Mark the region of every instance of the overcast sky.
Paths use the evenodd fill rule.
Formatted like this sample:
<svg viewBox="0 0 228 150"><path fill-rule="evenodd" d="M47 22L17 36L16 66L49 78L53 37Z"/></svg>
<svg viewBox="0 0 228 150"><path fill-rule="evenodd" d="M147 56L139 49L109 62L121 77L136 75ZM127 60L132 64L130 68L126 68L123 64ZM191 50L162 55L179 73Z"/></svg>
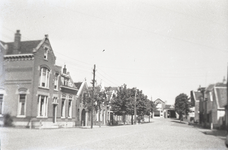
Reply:
<svg viewBox="0 0 228 150"><path fill-rule="evenodd" d="M170 104L173 104L177 95L181 93L185 93L189 96L191 90L197 90L199 85L204 86L222 81L227 76L228 44L228 0L195 0L191 1L183 0L162 0L112 1L100 0L96 1L88 0L90 1L48 0L24 0L10 1L0 0L0 40L7 42L12 42L17 28L21 31L22 37L22 41L29 40L38 40L43 39L45 34L48 34L52 47L57 58L56 64L62 66L66 65L75 83L87 79L89 86L92 79L92 71L94 63L97 66L96 77L98 83L102 82L103 86L119 86L125 83L129 88L136 87L141 90L151 99L155 100L159 98Z"/></svg>

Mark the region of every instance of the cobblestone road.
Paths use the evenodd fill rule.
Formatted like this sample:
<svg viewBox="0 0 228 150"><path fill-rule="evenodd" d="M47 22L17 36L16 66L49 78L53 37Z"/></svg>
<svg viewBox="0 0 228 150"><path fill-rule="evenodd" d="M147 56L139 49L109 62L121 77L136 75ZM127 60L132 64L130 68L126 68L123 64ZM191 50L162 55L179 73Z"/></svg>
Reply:
<svg viewBox="0 0 228 150"><path fill-rule="evenodd" d="M151 123L136 125L117 126L111 127L105 127L90 129L69 128L65 129L30 129L0 128L1 150L16 150L23 149L30 150L53 149L66 150L85 149L83 150L92 149L104 149L106 150L111 149L122 150L135 149L139 150L144 149L211 149L219 150L222 149L226 149L224 142L224 136L215 135L211 134L210 130L196 128L183 123L179 123L178 121L169 119L153 119Z"/></svg>

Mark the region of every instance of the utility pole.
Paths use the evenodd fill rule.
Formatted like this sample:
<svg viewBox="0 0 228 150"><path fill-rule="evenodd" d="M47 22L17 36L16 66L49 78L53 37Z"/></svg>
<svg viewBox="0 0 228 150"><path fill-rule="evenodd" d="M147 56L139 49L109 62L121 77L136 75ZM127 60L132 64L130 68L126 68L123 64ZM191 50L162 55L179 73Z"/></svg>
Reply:
<svg viewBox="0 0 228 150"><path fill-rule="evenodd" d="M136 117L136 112L137 114L136 109L136 101L137 89L135 87L135 97L134 110L134 121L136 125L137 120Z"/></svg>
<svg viewBox="0 0 228 150"><path fill-rule="evenodd" d="M93 127L93 107L94 93L95 80L95 76L96 66L94 63L93 75L92 84L93 88L92 89L92 93L91 106L91 130Z"/></svg>

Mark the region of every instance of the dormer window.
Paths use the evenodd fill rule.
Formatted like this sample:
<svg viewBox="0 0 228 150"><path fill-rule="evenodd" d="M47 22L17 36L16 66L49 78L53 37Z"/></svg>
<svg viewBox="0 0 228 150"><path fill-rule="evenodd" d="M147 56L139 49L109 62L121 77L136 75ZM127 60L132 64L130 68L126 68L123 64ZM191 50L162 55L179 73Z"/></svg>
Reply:
<svg viewBox="0 0 228 150"><path fill-rule="evenodd" d="M45 47L44 50L44 59L47 60L48 58L48 52L49 48L47 47Z"/></svg>

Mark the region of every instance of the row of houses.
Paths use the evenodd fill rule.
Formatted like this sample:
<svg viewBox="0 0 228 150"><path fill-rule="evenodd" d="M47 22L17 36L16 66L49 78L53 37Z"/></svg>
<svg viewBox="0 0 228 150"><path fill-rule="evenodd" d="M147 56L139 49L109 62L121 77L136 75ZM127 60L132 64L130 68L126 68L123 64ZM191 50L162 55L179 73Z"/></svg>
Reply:
<svg viewBox="0 0 228 150"><path fill-rule="evenodd" d="M20 30L16 30L14 42L6 42L0 41L0 125L3 125L4 114L9 114L13 119L14 126L35 127L64 127L85 126L89 126L91 123L91 115L94 115L94 124L96 124L98 117L98 112L91 113L87 108L86 101L90 92L86 81L74 82L69 72L66 67L66 65L63 67L56 65L56 57L52 48L48 35L45 35L43 39L32 41L21 41L21 35ZM106 124L112 120L112 113L107 105L102 105L100 116L102 124ZM116 88L110 88L107 93L110 101L113 94L116 90Z"/></svg>
<svg viewBox="0 0 228 150"><path fill-rule="evenodd" d="M196 90L194 91L190 91L191 102L192 106L192 113L190 113L190 118L196 122L207 128L212 128L210 129L217 128L224 129L228 126L227 121L228 123L228 117L227 88L226 82L224 79L223 82L219 83L211 84L206 87L200 87Z"/></svg>

